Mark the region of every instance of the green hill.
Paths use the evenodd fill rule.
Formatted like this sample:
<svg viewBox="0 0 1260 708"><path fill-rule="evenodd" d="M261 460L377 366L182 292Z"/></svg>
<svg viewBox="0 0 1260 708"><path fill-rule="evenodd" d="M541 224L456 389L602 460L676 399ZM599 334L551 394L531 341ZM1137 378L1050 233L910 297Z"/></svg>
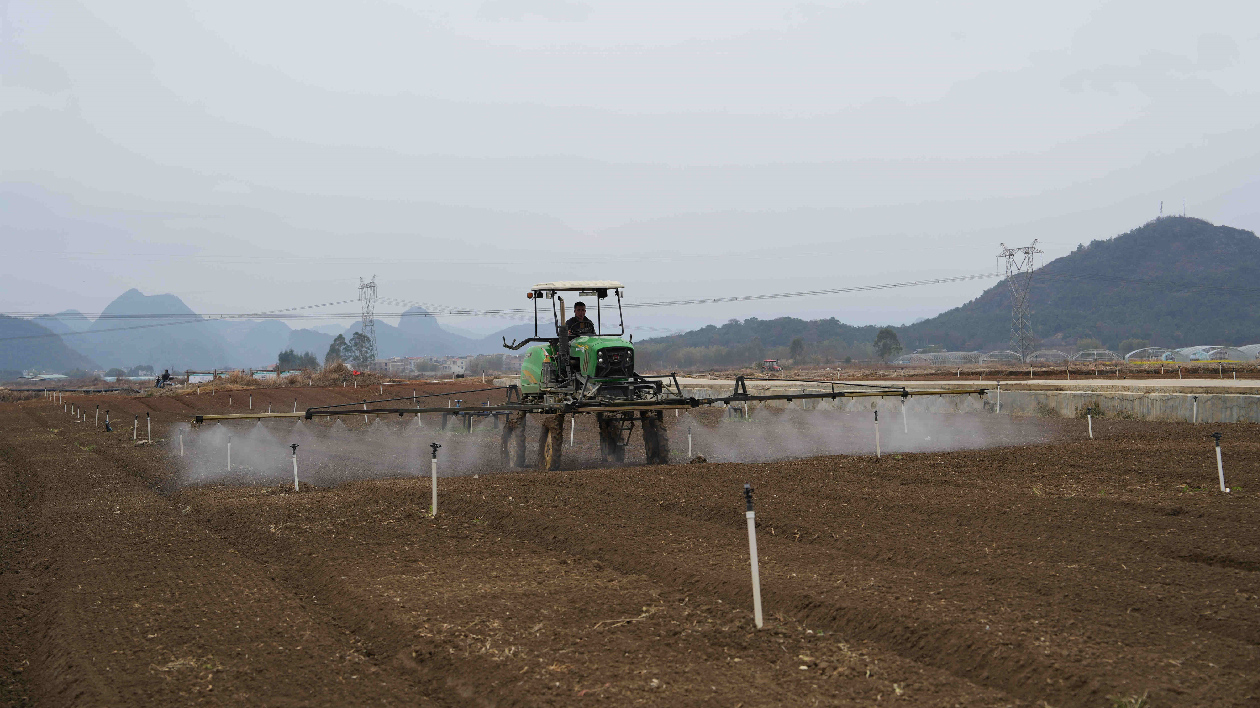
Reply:
<svg viewBox="0 0 1260 708"><path fill-rule="evenodd" d="M1200 344L1240 345L1260 342L1260 239L1253 233L1191 218L1163 217L1114 238L1092 242L1039 268L1034 274L1030 296L1033 332L1044 348L1069 348L1080 338L1095 338L1114 350L1125 340L1144 340L1155 346L1178 347ZM986 350L1010 347L1011 292L1005 279L973 301L898 331L907 350L934 344L949 350Z"/></svg>
<svg viewBox="0 0 1260 708"><path fill-rule="evenodd" d="M879 328L872 326L857 327L838 322L835 318L807 321L795 318L786 317L770 320L749 319L742 321L732 320L720 327L712 325L685 333L646 340L636 346L639 367L644 370L669 367L688 368L743 365L769 358L785 360L793 356L792 343L798 339L801 349L795 359L817 363L842 360L848 357L863 359L873 356L871 345Z"/></svg>
<svg viewBox="0 0 1260 708"><path fill-rule="evenodd" d="M1031 295L1033 330L1041 348L1073 349L1078 340L1092 338L1113 350L1139 339L1156 346L1179 347L1199 344L1240 345L1260 342L1260 240L1254 233L1184 217L1165 217L1113 238L1090 243L1037 269L1033 277ZM786 317L773 320L748 319L641 342L639 358L645 368L745 365L765 357L789 359L794 339L802 361L812 363L869 358L877 327L853 327L832 319L809 321ZM906 351L933 345L947 350L986 351L1011 348L1011 292L1005 279L970 302L934 317L896 330Z"/></svg>

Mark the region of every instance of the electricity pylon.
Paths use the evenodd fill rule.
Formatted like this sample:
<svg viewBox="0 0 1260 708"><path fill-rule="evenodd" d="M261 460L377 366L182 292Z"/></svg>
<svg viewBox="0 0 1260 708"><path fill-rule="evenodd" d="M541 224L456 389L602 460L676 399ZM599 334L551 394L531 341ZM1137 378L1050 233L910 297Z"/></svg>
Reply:
<svg viewBox="0 0 1260 708"><path fill-rule="evenodd" d="M360 277L359 298L362 304L362 332L368 338L371 348L371 361L375 360L377 352L377 343L374 326L374 307L377 296L377 288L374 275L371 281L366 283Z"/></svg>
<svg viewBox="0 0 1260 708"><path fill-rule="evenodd" d="M1036 248L1037 239L1029 247L1007 248L1003 242L999 257L1005 259L1006 267L1006 279L1012 293L1012 345L1025 361L1032 354L1036 343L1031 329L1031 304L1029 298L1031 286L1031 280L1035 267L1035 255L1044 252Z"/></svg>

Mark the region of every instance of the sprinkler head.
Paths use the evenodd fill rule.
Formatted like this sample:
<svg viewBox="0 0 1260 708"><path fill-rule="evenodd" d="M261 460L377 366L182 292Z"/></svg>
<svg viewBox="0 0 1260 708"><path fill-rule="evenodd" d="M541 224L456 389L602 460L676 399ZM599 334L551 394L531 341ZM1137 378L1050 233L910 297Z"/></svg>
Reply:
<svg viewBox="0 0 1260 708"><path fill-rule="evenodd" d="M747 511L753 511L753 489L749 483L744 484L744 495L745 495Z"/></svg>
<svg viewBox="0 0 1260 708"><path fill-rule="evenodd" d="M1223 434L1219 432L1215 432L1208 435L1207 436L1215 439L1215 443L1219 448L1221 438Z"/></svg>
<svg viewBox="0 0 1260 708"><path fill-rule="evenodd" d="M292 453L295 457L296 453L296 449L300 446L297 444L291 444L290 446L292 450Z"/></svg>
<svg viewBox="0 0 1260 708"><path fill-rule="evenodd" d="M435 460L437 456L437 452L442 446L435 442L430 444L432 451L432 456Z"/></svg>

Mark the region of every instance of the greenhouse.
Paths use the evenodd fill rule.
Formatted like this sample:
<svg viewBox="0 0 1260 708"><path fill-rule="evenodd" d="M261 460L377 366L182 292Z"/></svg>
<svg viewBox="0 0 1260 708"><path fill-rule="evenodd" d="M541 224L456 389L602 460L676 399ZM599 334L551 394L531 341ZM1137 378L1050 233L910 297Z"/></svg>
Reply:
<svg viewBox="0 0 1260 708"><path fill-rule="evenodd" d="M1120 361L1122 358L1116 353L1109 350L1095 349L1080 352L1073 356L1071 360L1075 362L1109 362Z"/></svg>

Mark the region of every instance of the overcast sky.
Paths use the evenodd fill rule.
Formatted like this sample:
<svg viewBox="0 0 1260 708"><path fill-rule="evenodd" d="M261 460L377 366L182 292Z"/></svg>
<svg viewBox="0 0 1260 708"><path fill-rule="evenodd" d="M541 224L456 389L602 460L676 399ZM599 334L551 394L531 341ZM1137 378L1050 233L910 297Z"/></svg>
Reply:
<svg viewBox="0 0 1260 708"><path fill-rule="evenodd" d="M231 2L86 3L0 0L0 240L0 310L7 312L99 311L126 288L175 293L200 312L253 312L354 298L359 276L377 276L381 298L479 308L520 307L532 282L565 278L620 279L632 301L744 295L948 277L992 271L998 248L1041 240L1047 259L1138 226L1164 210L1255 230L1260 221L1260 2L814 2L491 0L483 2ZM833 316L854 324L909 322L961 304L996 282L983 280L872 293L634 311L632 324L671 328L752 316ZM450 324L486 333L510 322L462 319Z"/></svg>

